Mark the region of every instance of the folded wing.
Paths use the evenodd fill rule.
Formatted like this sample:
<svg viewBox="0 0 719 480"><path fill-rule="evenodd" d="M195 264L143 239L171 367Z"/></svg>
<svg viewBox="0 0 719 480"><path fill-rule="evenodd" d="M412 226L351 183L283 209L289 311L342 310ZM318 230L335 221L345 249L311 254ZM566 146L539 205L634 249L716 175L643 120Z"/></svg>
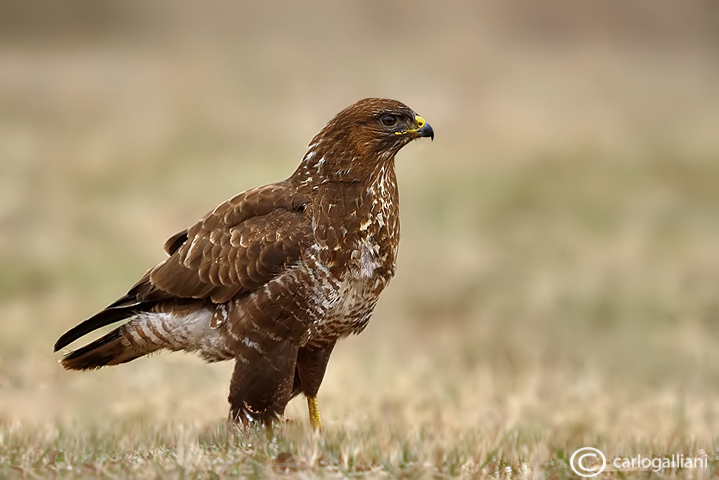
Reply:
<svg viewBox="0 0 719 480"><path fill-rule="evenodd" d="M284 182L246 191L221 204L197 223L171 237L164 246L169 258L152 268L122 297L102 311L65 333L55 344L56 352L89 332L140 313L150 311L159 304L184 303L201 300L217 304L248 294L261 287L300 260L301 253L311 238L311 225L305 214L307 199Z"/></svg>

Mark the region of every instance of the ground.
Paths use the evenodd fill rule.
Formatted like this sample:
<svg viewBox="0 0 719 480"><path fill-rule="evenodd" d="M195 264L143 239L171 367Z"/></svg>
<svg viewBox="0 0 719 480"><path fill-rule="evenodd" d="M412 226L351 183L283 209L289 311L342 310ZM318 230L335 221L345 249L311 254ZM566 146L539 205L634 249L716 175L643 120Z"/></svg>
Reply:
<svg viewBox="0 0 719 480"><path fill-rule="evenodd" d="M310 2L312 6L276 17L262 6L237 17L243 28L235 29L229 14L200 14L187 4L178 12L134 17L131 8L103 24L99 13L88 14L86 38L63 31L50 13L41 28L6 32L0 43L0 411L0 477L141 478L315 477L449 477L574 478L568 459L580 447L599 448L609 458L682 456L707 457L708 469L670 469L655 473L658 478L703 478L719 475L719 296L719 183L717 26L707 23L718 17L687 8L615 6L614 16L555 7L528 15L468 3L459 8L405 1L376 18L359 6L327 7ZM191 355L162 355L87 374L61 370L51 346L60 333L114 300L162 255L162 242L235 192L289 176L313 134L342 107L370 94L403 100L432 124L437 139L407 146L397 160L402 226L398 274L384 293L366 332L338 344L319 395L325 430L313 435L302 399L289 403L286 422L271 432L227 432L229 364L207 365ZM155 38L146 33L154 25L173 25ZM536 19L556 22L547 37ZM621 475L646 478L646 470ZM328 43L320 31L339 39Z"/></svg>

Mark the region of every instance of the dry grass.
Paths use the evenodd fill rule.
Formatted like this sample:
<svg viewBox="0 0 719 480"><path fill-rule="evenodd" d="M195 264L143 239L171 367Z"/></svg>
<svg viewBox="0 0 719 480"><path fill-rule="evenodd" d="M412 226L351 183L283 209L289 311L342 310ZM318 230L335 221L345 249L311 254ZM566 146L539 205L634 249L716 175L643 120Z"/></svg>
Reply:
<svg viewBox="0 0 719 480"><path fill-rule="evenodd" d="M193 3L117 3L100 9L92 2L33 10L19 3L0 18L0 477L156 478L423 476L572 477L567 460L578 447L595 446L609 457L708 455L709 469L660 471L660 478L706 478L719 473L716 433L719 429L719 166L719 71L716 8L665 2L537 3L431 3L398 1L343 4L218 3L210 10ZM319 437L310 432L302 400L289 404L286 424L272 432L226 432L226 389L232 365L205 365L189 355L164 355L88 374L62 372L50 347L60 333L116 298L160 255L162 242L232 193L289 175L314 132L344 105L368 95L395 97L416 109L435 127L437 141L412 144L398 158L404 229L397 276L385 293L367 332L338 346L319 396L326 429Z"/></svg>

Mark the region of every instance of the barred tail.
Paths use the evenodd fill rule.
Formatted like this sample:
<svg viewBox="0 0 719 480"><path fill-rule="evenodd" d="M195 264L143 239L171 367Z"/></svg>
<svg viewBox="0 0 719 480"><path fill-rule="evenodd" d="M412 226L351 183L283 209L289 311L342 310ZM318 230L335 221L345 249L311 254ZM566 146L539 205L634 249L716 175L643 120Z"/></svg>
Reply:
<svg viewBox="0 0 719 480"><path fill-rule="evenodd" d="M61 362L64 368L72 370L85 370L121 364L162 349L178 351L198 352L206 361L219 361L234 358L233 354L225 349L219 330L210 327L211 312L205 308L181 314L165 312L144 312L137 315L132 320L89 344L66 355Z"/></svg>
<svg viewBox="0 0 719 480"><path fill-rule="evenodd" d="M63 368L71 370L86 370L125 363L168 346L157 337L148 336L144 331L147 322L137 321L146 317L142 316L133 320L85 346L78 349L66 355L61 362Z"/></svg>

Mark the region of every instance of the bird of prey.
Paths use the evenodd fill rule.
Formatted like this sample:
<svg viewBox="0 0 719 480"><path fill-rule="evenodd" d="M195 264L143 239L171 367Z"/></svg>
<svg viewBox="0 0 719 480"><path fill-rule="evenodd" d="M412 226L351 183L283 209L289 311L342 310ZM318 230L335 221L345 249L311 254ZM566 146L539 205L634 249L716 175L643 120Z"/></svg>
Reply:
<svg viewBox="0 0 719 480"><path fill-rule="evenodd" d="M297 170L284 181L248 190L222 203L191 227L174 234L163 246L169 257L148 270L124 296L58 338L55 352L98 328L120 321L126 321L110 333L64 356L61 366L71 370L86 370L124 363L159 350L195 352L208 362L235 360L229 396L231 418L246 425L255 422L267 424L282 416L289 400L301 393L307 397L310 423L316 430L322 426L316 397L336 340L364 330L380 295L395 272L399 235L398 191L394 163L397 152L414 139L435 136L429 124L407 106L395 100L366 98L342 110L313 138Z"/></svg>

